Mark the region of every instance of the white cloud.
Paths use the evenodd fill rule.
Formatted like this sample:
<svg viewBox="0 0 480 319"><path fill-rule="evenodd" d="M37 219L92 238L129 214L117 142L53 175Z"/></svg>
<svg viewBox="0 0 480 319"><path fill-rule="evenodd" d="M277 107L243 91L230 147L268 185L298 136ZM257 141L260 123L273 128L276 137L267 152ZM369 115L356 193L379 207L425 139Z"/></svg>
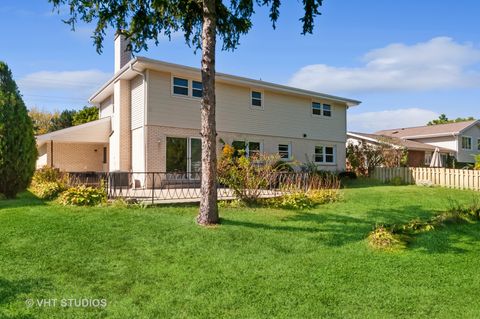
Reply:
<svg viewBox="0 0 480 319"><path fill-rule="evenodd" d="M112 75L109 73L93 69L91 70L65 71L42 71L29 74L20 79L17 83L21 92L24 96L27 106L50 106L62 108L68 107L85 105L90 95L109 79Z"/></svg>
<svg viewBox="0 0 480 319"><path fill-rule="evenodd" d="M373 132L385 129L400 128L404 127L421 126L425 125L430 121L436 118L438 118L439 114L429 110L417 108L409 108L403 109L389 110L348 115L348 130L362 132Z"/></svg>
<svg viewBox="0 0 480 319"><path fill-rule="evenodd" d="M322 64L307 65L294 74L290 81L290 85L307 89L325 92L367 92L393 90L410 90L415 91L447 88L480 87L480 73L473 68L480 62L480 49L476 48L471 44L460 44L447 37L438 37L425 42L409 46L404 44L392 44L380 49L373 50L365 54L363 58L364 65L356 68L340 67L335 67Z"/></svg>

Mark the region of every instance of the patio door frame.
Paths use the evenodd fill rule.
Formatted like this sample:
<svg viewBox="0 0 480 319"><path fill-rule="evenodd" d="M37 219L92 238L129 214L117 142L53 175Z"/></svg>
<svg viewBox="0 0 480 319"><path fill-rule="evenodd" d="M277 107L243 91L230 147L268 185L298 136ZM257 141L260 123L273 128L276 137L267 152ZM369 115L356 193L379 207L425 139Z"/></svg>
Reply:
<svg viewBox="0 0 480 319"><path fill-rule="evenodd" d="M201 158L200 157L199 163L200 161L200 170L198 171L193 172L192 169L192 140L198 140L200 143L200 152L201 150L201 138L197 137L172 136L167 136L166 139L166 150L165 148L166 155L165 159L167 160L168 153L167 148L168 150L168 138L185 139L187 143L186 156L186 165L187 163L185 174L186 172L186 177L189 179L195 180L200 179L201 162ZM201 152L200 155L201 156Z"/></svg>

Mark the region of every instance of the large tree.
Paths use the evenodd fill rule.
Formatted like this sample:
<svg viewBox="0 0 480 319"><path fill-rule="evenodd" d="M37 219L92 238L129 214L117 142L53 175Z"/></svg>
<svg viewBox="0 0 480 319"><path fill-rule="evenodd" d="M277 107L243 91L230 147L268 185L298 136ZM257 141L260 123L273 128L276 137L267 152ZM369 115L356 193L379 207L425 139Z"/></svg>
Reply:
<svg viewBox="0 0 480 319"><path fill-rule="evenodd" d="M226 1L216 0L55 0L49 0L58 11L64 4L70 8L70 17L66 22L74 28L78 20L96 24L93 37L98 52L101 52L103 40L110 26L131 40L130 48L135 52L148 49L148 41L152 40L157 44L161 35L171 36L172 32L183 32L187 44L202 50L201 65L201 72L203 87L203 95L201 105L202 167L200 211L196 221L200 224L205 225L218 223L219 218L218 214L216 185L217 181L216 174L217 165L216 146L215 99L215 52L217 36L221 39L223 50L234 50L239 44L240 36L247 33L252 27L251 17L254 13L255 6L265 6L269 8L270 18L274 27L278 19L281 0L232 0ZM319 9L323 0L302 0L304 13L300 20L303 25L302 34L312 33L314 25L314 18L320 14Z"/></svg>
<svg viewBox="0 0 480 319"><path fill-rule="evenodd" d="M7 65L0 61L0 194L4 195L8 198L14 198L16 194L26 189L30 182L34 172L37 153L32 121L28 115L28 111L23 101L17 86Z"/></svg>
<svg viewBox="0 0 480 319"><path fill-rule="evenodd" d="M89 122L94 121L99 119L99 110L97 107L93 106L85 106L84 108L78 111L73 115L72 122L73 125L77 125L84 124Z"/></svg>

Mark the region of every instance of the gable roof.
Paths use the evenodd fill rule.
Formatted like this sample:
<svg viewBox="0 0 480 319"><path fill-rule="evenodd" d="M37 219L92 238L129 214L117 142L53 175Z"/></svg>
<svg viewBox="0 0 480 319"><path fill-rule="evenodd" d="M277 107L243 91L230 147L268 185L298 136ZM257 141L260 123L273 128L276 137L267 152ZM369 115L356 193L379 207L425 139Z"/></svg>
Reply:
<svg viewBox="0 0 480 319"><path fill-rule="evenodd" d="M452 123L436 125L402 128L377 131L375 134L396 137L404 139L415 138L429 137L446 136L450 136L459 135L460 133L476 124L480 124L480 121L476 120Z"/></svg>
<svg viewBox="0 0 480 319"><path fill-rule="evenodd" d="M113 93L113 83L120 79L125 79L129 80L148 69L176 73L174 72L195 76L200 76L201 69L138 56L131 60L96 92L89 99L90 103L98 104ZM360 101L341 97L312 91L287 86L264 81L258 80L216 72L216 79L218 82L229 83L243 86L247 86L260 88L283 93L322 99L334 102L340 102L345 104L349 107L357 106L361 103Z"/></svg>
<svg viewBox="0 0 480 319"><path fill-rule="evenodd" d="M442 151L447 152L451 152L450 150L438 147L428 144L410 140L407 140L395 137L384 135L353 132L348 132L347 135L350 138L354 138L361 139L372 142L377 143L384 142L389 143L395 146L405 147L407 150L434 151L437 147Z"/></svg>

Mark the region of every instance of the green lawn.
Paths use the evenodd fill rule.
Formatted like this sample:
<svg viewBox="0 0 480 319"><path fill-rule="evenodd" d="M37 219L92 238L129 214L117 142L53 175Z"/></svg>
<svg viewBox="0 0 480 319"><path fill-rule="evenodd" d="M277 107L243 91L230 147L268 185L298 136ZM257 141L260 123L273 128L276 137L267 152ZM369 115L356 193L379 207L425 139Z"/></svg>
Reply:
<svg viewBox="0 0 480 319"><path fill-rule="evenodd" d="M358 183L343 191L343 201L303 212L271 209L221 209L222 225L212 228L197 227L194 220L197 210L195 206L158 207L145 209L107 208L67 208L39 201L28 193L13 201L0 201L0 318L283 318L480 318L480 224L456 225L419 236L407 250L392 253L373 251L364 239L376 223L401 223L416 217L427 217L447 209L452 200L463 202L471 201L475 193L436 188L373 186ZM106 308L25 307L25 299L59 299L64 298L104 298L109 302Z"/></svg>

